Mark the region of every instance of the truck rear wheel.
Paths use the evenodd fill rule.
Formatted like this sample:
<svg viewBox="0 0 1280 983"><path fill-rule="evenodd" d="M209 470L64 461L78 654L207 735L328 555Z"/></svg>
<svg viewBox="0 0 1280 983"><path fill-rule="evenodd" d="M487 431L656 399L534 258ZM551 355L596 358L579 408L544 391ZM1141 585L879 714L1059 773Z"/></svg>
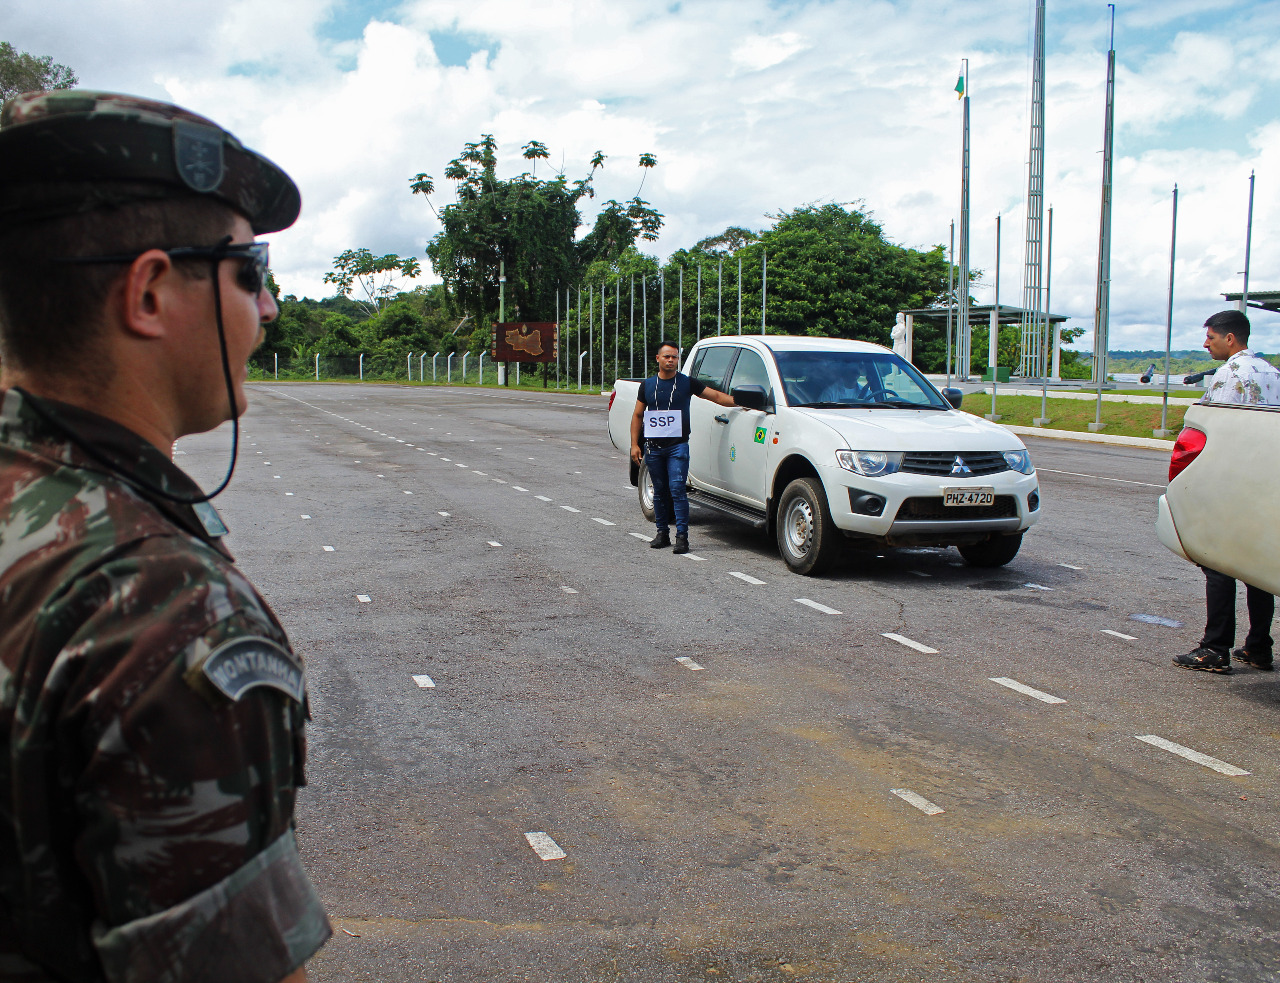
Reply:
<svg viewBox="0 0 1280 983"><path fill-rule="evenodd" d="M798 478L788 484L779 501L776 526L779 552L792 571L804 575L817 573L829 565L839 547L839 535L830 515L823 486L815 478Z"/></svg>
<svg viewBox="0 0 1280 983"><path fill-rule="evenodd" d="M977 567L997 567L1005 565L1014 559L1019 551L1022 539L1022 533L1007 535L998 535L980 543L956 547L969 565Z"/></svg>
<svg viewBox="0 0 1280 983"><path fill-rule="evenodd" d="M638 497L642 512L648 522L655 522L655 514L652 479L647 469L647 463L640 463L637 481ZM668 525L674 525L675 521L674 507L673 503L667 502Z"/></svg>

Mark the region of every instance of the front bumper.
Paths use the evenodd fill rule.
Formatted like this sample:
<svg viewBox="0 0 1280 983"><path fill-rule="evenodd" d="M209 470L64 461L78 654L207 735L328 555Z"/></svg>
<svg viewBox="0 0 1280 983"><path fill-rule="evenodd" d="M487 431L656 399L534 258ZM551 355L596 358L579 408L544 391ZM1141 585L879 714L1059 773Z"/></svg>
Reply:
<svg viewBox="0 0 1280 983"><path fill-rule="evenodd" d="M900 473L878 478L867 478L836 466L818 467L834 524L850 536L890 540L923 537L941 541L954 537L957 541L1025 531L1040 517L1039 499L1038 478L1034 472L1029 475L1008 471L982 477L956 478ZM992 487L998 504L1004 499L1008 506L998 515L982 516L962 507L956 508L954 519L941 504L943 489L957 487ZM877 516L856 512L851 505L850 489L872 494L883 498L885 505ZM914 517L899 516L907 499L939 500L935 510L913 508Z"/></svg>

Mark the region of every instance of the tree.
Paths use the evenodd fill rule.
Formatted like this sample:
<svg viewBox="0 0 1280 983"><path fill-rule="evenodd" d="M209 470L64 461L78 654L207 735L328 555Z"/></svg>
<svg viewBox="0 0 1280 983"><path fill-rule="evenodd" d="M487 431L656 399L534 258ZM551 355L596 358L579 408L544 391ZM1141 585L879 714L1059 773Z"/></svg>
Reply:
<svg viewBox="0 0 1280 983"><path fill-rule="evenodd" d="M941 246L926 253L902 247L887 241L880 225L858 210L829 204L821 206L806 206L778 215L775 226L761 235L758 243L768 254L768 330L786 334L855 338L888 345L897 311L927 306L946 293L947 263Z"/></svg>
<svg viewBox="0 0 1280 983"><path fill-rule="evenodd" d="M605 167L606 154L596 151L586 177L572 182L562 173L544 181L527 172L505 180L496 175L498 144L488 133L477 142L464 145L463 152L446 166L444 176L455 184L455 201L437 211L443 228L428 244L427 253L457 315L474 317L474 338L484 345L498 308L500 270L505 272L506 317L532 320L553 318L558 290L579 282L592 263L614 261L639 239L656 240L664 217L638 195L626 202L606 201L588 234L577 241L577 231L583 223L577 206L582 199L595 197L592 181L596 169ZM435 191L433 177L422 172L409 180L414 194L430 195ZM544 144L531 140L523 149L524 158L535 163L549 155ZM644 154L639 165L646 171L657 164L653 154Z"/></svg>
<svg viewBox="0 0 1280 983"><path fill-rule="evenodd" d="M340 296L349 297L354 287L358 284L365 296L366 300L352 299L367 315L372 316L398 292L401 280L417 278L421 272L420 264L414 257L402 258L395 254L376 257L366 248L345 251L334 259L334 270L324 275L323 281L336 285Z"/></svg>
<svg viewBox="0 0 1280 983"><path fill-rule="evenodd" d="M9 42L0 42L0 104L22 92L72 88L79 83L73 70L67 66L53 62L51 55L38 57L25 52L19 52Z"/></svg>

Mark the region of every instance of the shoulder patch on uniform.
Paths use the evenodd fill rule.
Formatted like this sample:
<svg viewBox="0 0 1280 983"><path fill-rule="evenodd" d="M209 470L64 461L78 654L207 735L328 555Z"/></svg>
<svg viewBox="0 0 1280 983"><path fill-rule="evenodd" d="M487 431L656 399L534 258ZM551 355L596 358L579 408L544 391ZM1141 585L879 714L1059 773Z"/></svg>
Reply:
<svg viewBox="0 0 1280 983"><path fill-rule="evenodd" d="M303 670L293 655L274 641L261 637L241 637L226 642L213 651L201 665L202 674L214 687L233 701L238 701L248 690L262 686L275 688L299 703L303 702L305 692Z"/></svg>

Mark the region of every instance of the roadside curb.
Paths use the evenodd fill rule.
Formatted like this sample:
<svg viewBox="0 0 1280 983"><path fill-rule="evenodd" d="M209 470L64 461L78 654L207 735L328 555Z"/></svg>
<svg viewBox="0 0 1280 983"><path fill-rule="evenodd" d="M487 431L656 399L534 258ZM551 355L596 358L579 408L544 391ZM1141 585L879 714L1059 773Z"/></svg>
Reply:
<svg viewBox="0 0 1280 983"><path fill-rule="evenodd" d="M1115 435L1088 433L1083 432L999 424L1011 432L1020 436L1028 435L1056 439L1156 449L1171 451L1174 445L1172 440Z"/></svg>

